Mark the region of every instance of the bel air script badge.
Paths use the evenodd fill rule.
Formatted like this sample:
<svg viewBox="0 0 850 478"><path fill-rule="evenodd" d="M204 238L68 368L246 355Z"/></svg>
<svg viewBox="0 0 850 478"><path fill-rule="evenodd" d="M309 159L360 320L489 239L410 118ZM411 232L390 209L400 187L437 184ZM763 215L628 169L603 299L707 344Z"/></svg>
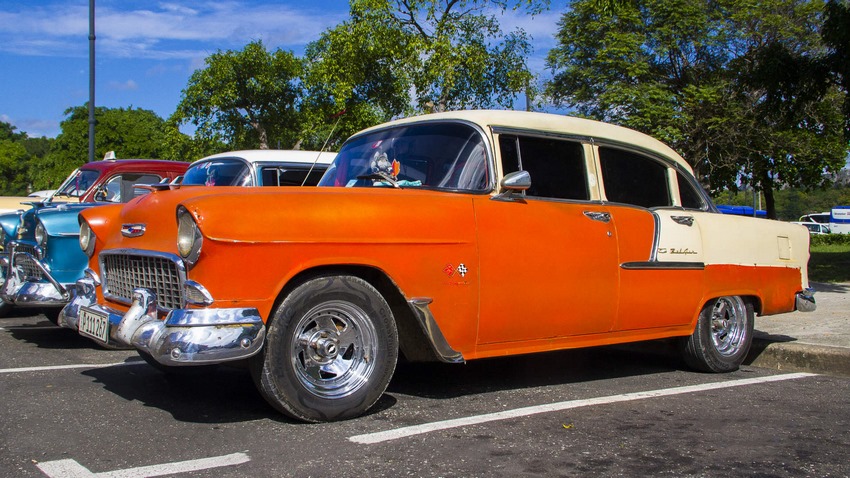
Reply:
<svg viewBox="0 0 850 478"><path fill-rule="evenodd" d="M122 235L126 237L138 237L144 235L146 228L145 224L123 224L121 231Z"/></svg>

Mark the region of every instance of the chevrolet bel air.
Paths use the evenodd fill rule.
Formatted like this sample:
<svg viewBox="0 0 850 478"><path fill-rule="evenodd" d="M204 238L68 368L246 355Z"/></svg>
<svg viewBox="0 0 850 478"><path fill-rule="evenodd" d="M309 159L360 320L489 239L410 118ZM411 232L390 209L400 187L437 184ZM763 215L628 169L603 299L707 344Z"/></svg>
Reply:
<svg viewBox="0 0 850 478"><path fill-rule="evenodd" d="M260 393L278 411L304 421L329 421L356 417L370 408L385 391L400 356L412 361L462 362L479 358L668 338L678 341L685 363L698 371L725 372L739 368L752 341L754 316L815 309L807 278L809 235L804 227L775 221L720 214L695 179L689 165L671 148L639 132L599 122L549 114L505 111L470 111L433 114L390 122L357 133L345 143L316 188L220 188L202 195L192 188L155 192L125 205L107 206L82 212L80 246L91 257L85 277L76 283L76 295L60 314L59 322L103 344L130 346L162 369L246 360Z"/></svg>

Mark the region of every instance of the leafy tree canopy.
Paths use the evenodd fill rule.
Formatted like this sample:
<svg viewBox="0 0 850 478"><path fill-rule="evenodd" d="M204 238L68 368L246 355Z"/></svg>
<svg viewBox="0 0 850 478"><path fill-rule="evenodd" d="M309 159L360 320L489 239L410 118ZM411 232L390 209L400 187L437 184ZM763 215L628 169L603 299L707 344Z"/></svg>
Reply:
<svg viewBox="0 0 850 478"><path fill-rule="evenodd" d="M219 51L206 59L206 68L194 72L170 121L177 126L191 124L196 127L195 137L210 145L224 143L230 149L256 148L267 149L271 146L291 147L297 142L300 125L299 105L303 95L300 80L303 69L302 61L289 52L279 50L268 52L260 40L249 44L239 51Z"/></svg>
<svg viewBox="0 0 850 478"><path fill-rule="evenodd" d="M29 155L21 141L14 141L10 139L0 139L0 195L16 196L25 194L27 185L24 173L27 159L29 159Z"/></svg>
<svg viewBox="0 0 850 478"><path fill-rule="evenodd" d="M822 79L828 78L819 60L824 51L819 32L824 7L820 1L770 0L755 3L738 0L705 1L665 0L639 0L615 3L610 9L598 9L598 0L577 0L562 18L557 38L560 45L549 53L548 62L555 75L546 90L556 103L568 105L584 115L638 129L673 145L695 168L698 175L716 189L749 183L764 191L769 215L775 217L772 191L785 184L816 187L822 184L824 171L835 171L843 165L847 145L840 137L842 121L838 91Z"/></svg>
<svg viewBox="0 0 850 478"><path fill-rule="evenodd" d="M308 46L306 56L310 66L306 80L314 108L322 111L325 116L343 110L347 111L344 129L351 131L399 116L415 113L467 108L510 107L516 95L530 84L532 76L525 62L531 48L526 33L521 29L508 33L503 33L494 15L488 13L488 8L523 8L532 13L538 13L548 2L528 0L519 1L447 0L351 0L350 19L323 33L320 39Z"/></svg>
<svg viewBox="0 0 850 478"><path fill-rule="evenodd" d="M95 158L101 158L109 151L115 151L117 159L183 159L168 157L165 141L165 121L150 110L127 108L111 108L97 107L95 111L96 128L95 135ZM50 151L44 158L33 160L33 186L37 189L49 189L57 187L73 170L87 162L88 156L88 107L84 105L66 110L67 118L60 124L61 132L52 143Z"/></svg>

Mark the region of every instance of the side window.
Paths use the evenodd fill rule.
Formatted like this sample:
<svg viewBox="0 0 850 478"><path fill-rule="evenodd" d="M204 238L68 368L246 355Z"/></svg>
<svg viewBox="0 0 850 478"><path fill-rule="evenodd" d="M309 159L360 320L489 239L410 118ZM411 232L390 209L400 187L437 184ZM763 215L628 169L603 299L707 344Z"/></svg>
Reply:
<svg viewBox="0 0 850 478"><path fill-rule="evenodd" d="M101 187L95 197L95 200L99 202L107 202L120 203L127 202L135 198L146 194L147 190L134 188L135 184L154 184L160 182L162 178L158 175L141 173L126 173L111 178Z"/></svg>
<svg viewBox="0 0 850 478"><path fill-rule="evenodd" d="M703 199L694 186L681 172L677 171L677 179L681 202L682 206L687 209L702 209L704 205Z"/></svg>
<svg viewBox="0 0 850 478"><path fill-rule="evenodd" d="M526 196L578 200L589 200L589 194L583 149L581 143L557 139L506 135L502 135L499 140L504 174L520 170L528 171L531 177L531 186L526 192Z"/></svg>
<svg viewBox="0 0 850 478"><path fill-rule="evenodd" d="M608 201L630 204L648 208L672 206L672 202L668 186L667 167L660 162L636 153L607 147L600 147L599 152L604 188Z"/></svg>
<svg viewBox="0 0 850 478"><path fill-rule="evenodd" d="M309 186L315 186L321 178L325 169L324 165L318 165L312 169L309 177L306 182L304 181L310 166L303 168L281 167L277 166L263 167L260 171L260 177L262 182L261 186L300 186L303 184Z"/></svg>

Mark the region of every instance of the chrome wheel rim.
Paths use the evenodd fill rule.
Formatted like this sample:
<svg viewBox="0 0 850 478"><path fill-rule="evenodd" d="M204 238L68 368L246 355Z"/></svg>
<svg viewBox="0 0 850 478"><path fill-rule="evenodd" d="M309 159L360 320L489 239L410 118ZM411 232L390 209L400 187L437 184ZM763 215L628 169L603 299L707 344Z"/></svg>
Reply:
<svg viewBox="0 0 850 478"><path fill-rule="evenodd" d="M746 307L740 297L724 297L717 300L713 308L711 318L711 335L714 346L718 353L725 356L731 356L738 352L745 337L747 325Z"/></svg>
<svg viewBox="0 0 850 478"><path fill-rule="evenodd" d="M296 326L291 345L293 369L298 380L303 387L318 397L332 399L345 397L354 393L367 383L375 367L374 353L377 342L377 332L366 312L354 304L343 301L329 301L316 306L303 316Z"/></svg>

